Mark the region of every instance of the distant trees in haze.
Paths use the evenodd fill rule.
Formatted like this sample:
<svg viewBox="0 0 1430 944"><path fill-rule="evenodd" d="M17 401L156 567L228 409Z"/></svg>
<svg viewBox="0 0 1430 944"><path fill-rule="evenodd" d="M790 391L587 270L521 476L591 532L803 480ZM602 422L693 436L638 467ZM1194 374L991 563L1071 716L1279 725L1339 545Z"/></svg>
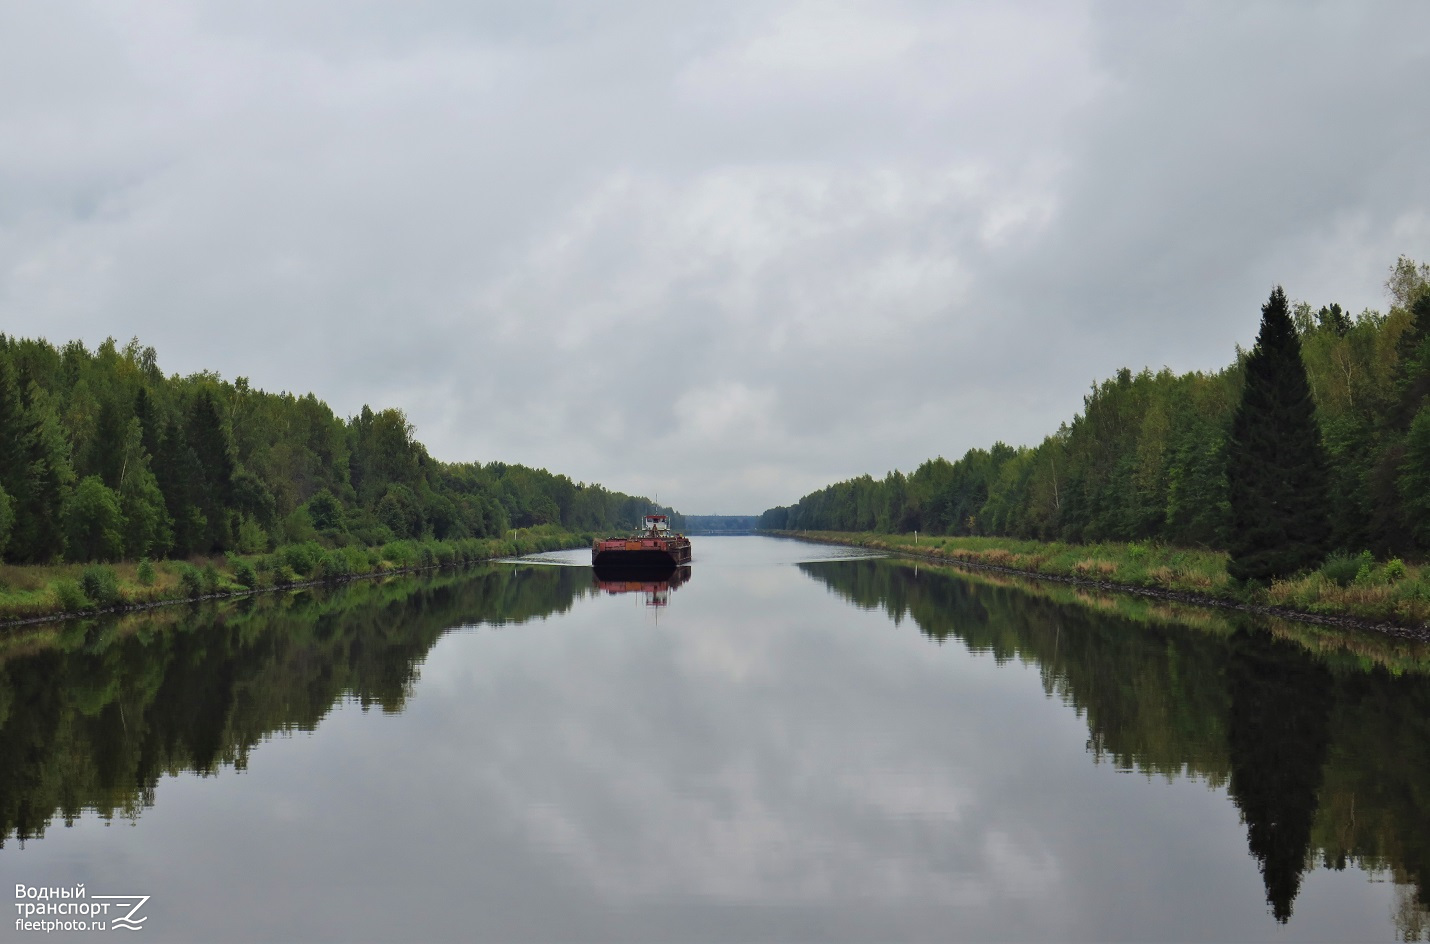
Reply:
<svg viewBox="0 0 1430 944"><path fill-rule="evenodd" d="M693 533L717 534L723 532L754 531L758 526L758 516L752 515L685 515L685 528Z"/></svg>
<svg viewBox="0 0 1430 944"><path fill-rule="evenodd" d="M231 383L212 373L164 377L152 348L106 340L92 352L75 340L58 349L45 340L0 336L0 559L14 563L103 560L230 551L261 552L283 543L316 540L333 545L428 537L443 539L498 536L508 529L550 524L577 531L628 528L652 506L648 499L573 482L565 475L504 463L447 463L431 458L400 409L363 410L344 420L315 396L254 390L243 377Z"/></svg>
<svg viewBox="0 0 1430 944"><path fill-rule="evenodd" d="M761 517L761 528L998 535L1084 542L1158 540L1173 544L1230 548L1235 525L1228 477L1230 436L1254 355L1238 349L1237 361L1216 373L1122 370L1087 393L1083 411L1035 446L974 448L957 460L930 459L908 474L894 471L879 479L866 475L810 493L791 506L768 509ZM1387 314L1368 310L1353 318L1338 306L1297 305L1287 312L1309 387L1326 462L1326 495L1315 512L1329 518L1328 547L1423 556L1430 551L1430 267L1401 257L1387 281L1393 304Z"/></svg>

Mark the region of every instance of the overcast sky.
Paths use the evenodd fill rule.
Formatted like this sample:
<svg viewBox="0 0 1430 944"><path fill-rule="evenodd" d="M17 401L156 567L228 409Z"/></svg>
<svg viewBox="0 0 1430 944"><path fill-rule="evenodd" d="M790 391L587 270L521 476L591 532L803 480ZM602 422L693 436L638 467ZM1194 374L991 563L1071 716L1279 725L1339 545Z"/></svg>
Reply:
<svg viewBox="0 0 1430 944"><path fill-rule="evenodd" d="M333 3L10 3L0 6L0 331L55 341L140 337L168 372L216 371L271 390L314 391L345 416L368 404L403 408L438 459L521 462L669 502L687 513L754 513L836 480L1004 441L1034 444L1079 409L1088 385L1122 367L1218 370L1255 337L1260 305L1278 281L1293 299L1385 308L1384 277L1399 254L1430 260L1430 4L1127 4L659 2Z"/></svg>

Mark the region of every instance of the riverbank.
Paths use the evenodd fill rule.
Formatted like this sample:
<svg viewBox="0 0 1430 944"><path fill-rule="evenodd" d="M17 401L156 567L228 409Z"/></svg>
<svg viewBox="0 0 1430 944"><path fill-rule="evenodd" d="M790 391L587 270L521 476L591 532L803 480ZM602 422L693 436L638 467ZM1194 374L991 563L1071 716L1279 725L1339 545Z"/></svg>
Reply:
<svg viewBox="0 0 1430 944"><path fill-rule="evenodd" d="M1236 586L1227 575L1225 552L1132 543L1071 544L996 538L833 532L772 531L768 533L828 543L856 546L1026 575L1207 605L1228 607L1332 625L1341 625L1430 639L1430 567L1393 561L1376 562L1367 555L1331 558L1321 569L1300 577L1251 590Z"/></svg>
<svg viewBox="0 0 1430 944"><path fill-rule="evenodd" d="M134 561L109 564L0 565L0 629L9 626L284 589L474 563L491 559L588 546L593 535L543 527L517 530L502 538L389 542L379 547L324 547L315 542L287 545L266 554L199 556L180 561Z"/></svg>

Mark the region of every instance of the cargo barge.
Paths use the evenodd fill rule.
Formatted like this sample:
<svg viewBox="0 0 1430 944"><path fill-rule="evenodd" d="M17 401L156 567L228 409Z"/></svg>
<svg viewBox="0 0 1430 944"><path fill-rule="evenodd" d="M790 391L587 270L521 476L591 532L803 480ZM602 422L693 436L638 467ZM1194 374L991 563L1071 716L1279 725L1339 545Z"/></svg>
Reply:
<svg viewBox="0 0 1430 944"><path fill-rule="evenodd" d="M594 566L605 569L669 569L689 563L691 559L691 543L688 538L669 529L668 516L663 514L649 514L644 517L641 530L631 536L595 540L592 547L592 562Z"/></svg>

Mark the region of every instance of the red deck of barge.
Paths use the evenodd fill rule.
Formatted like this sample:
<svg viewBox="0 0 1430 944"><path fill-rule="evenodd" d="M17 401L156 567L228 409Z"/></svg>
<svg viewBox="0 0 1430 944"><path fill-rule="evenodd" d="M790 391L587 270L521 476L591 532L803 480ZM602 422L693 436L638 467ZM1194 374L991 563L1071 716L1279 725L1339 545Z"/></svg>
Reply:
<svg viewBox="0 0 1430 944"><path fill-rule="evenodd" d="M628 537L595 540L592 549L592 564L605 568L671 568L689 563L691 559L691 541L683 535L669 530L668 515L651 513L643 518L642 530Z"/></svg>

